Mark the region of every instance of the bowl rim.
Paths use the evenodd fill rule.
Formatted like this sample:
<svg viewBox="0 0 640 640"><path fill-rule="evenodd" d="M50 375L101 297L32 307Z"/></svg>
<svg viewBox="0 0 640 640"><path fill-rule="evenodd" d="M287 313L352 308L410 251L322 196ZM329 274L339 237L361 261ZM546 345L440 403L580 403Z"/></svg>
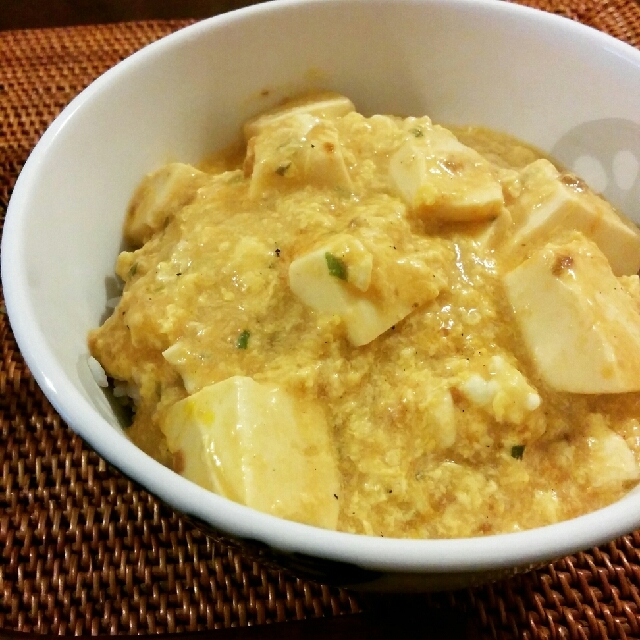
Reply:
<svg viewBox="0 0 640 640"><path fill-rule="evenodd" d="M209 522L232 536L256 539L284 552L298 552L324 559L354 564L371 570L436 573L477 571L535 564L604 542L634 530L640 523L640 491L633 491L612 505L573 519L526 531L472 538L422 539L383 538L325 530L264 514L216 495L191 483L143 453L122 434L117 434L66 377L47 344L31 303L22 293L28 290L27 264L20 250L27 231L25 222L32 190L37 188L40 168L50 145L75 114L100 93L117 83L119 76L182 44L223 28L230 23L300 5L355 3L382 4L438 4L476 11L503 12L557 27L562 20L567 34L588 35L594 42L632 60L640 67L640 52L630 45L582 24L525 6L493 0L272 0L197 22L144 47L103 74L70 102L47 130L33 150L17 180L7 211L1 249L1 265L6 307L17 344L32 375L59 414L93 449L125 474L178 511Z"/></svg>

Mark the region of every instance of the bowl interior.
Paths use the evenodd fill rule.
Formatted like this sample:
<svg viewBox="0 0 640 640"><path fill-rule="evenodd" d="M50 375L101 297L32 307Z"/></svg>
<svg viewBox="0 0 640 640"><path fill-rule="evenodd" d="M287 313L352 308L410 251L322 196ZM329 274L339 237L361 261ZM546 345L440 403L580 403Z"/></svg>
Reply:
<svg viewBox="0 0 640 640"><path fill-rule="evenodd" d="M237 535L250 535L277 547L389 570L444 571L513 565L550 559L633 529L640 521L640 497L635 492L609 510L609 517L595 516L550 527L548 532L508 535L497 550L496 541L409 541L365 540L285 522L252 511L201 490L146 457L126 439L108 402L95 384L87 366L86 333L101 322L110 292L125 210L134 188L143 175L169 160L196 161L236 139L242 121L286 96L310 88L334 89L352 98L360 112L431 116L434 120L454 124L480 124L506 131L552 153L566 166L577 168L622 211L640 223L640 123L640 52L572 21L495 0L280 0L201 22L148 47L103 76L71 104L40 141L20 177L9 208L2 246L2 270L7 305L19 345L36 379L65 420L103 456L178 509Z"/></svg>

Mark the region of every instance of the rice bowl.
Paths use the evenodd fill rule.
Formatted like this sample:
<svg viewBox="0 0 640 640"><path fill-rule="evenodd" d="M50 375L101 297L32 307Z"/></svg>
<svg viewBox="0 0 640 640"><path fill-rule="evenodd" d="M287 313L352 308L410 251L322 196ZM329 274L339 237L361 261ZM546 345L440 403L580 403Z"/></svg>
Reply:
<svg viewBox="0 0 640 640"><path fill-rule="evenodd" d="M631 47L568 20L505 3L474 1L283 1L254 7L199 23L146 48L103 76L71 103L38 144L19 178L7 215L2 244L2 274L8 312L22 353L39 385L68 424L110 462L179 511L234 539L247 539L255 551L318 577L365 588L446 588L487 579L603 542L638 527L640 498L637 488L609 507L573 520L521 533L481 538L442 540L383 539L326 531L264 515L201 489L145 456L128 440L87 366L86 333L100 321L110 294L104 288L120 247L123 215L136 183L143 175L170 159L194 162L233 141L243 120L295 90L320 86L349 94L366 113L427 113L435 119L453 124L478 123L516 135L567 162L574 156L609 157L612 149L593 146L595 138L576 135L588 122L606 129L614 119L636 130L640 99L640 54ZM629 190L604 188L605 195L630 218L640 218ZM563 60L566 64L549 66L547 59ZM251 43L236 51L236 42Z"/></svg>

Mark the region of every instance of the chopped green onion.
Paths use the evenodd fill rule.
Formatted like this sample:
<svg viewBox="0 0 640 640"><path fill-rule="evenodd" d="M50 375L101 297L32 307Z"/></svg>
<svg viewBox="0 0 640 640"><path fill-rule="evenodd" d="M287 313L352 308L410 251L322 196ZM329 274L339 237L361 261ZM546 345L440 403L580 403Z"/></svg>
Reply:
<svg viewBox="0 0 640 640"><path fill-rule="evenodd" d="M276 174L281 175L279 176L284 176L291 165L291 161L289 163L281 165L275 170Z"/></svg>
<svg viewBox="0 0 640 640"><path fill-rule="evenodd" d="M410 132L417 138L425 136L424 135L424 133L422 129L418 127L416 127L410 130Z"/></svg>
<svg viewBox="0 0 640 640"><path fill-rule="evenodd" d="M346 263L329 252L325 252L325 258L330 275L338 278L342 280L347 280L347 267Z"/></svg>
<svg viewBox="0 0 640 640"><path fill-rule="evenodd" d="M511 456L516 459L521 460L523 457L524 452L525 448L525 445L515 445L511 447Z"/></svg>
<svg viewBox="0 0 640 640"><path fill-rule="evenodd" d="M239 349L247 349L250 336L250 331L245 329L239 336L236 342L236 347Z"/></svg>
<svg viewBox="0 0 640 640"><path fill-rule="evenodd" d="M128 272L128 276L131 277L132 277L136 274L137 270L137 263L134 263L130 268Z"/></svg>

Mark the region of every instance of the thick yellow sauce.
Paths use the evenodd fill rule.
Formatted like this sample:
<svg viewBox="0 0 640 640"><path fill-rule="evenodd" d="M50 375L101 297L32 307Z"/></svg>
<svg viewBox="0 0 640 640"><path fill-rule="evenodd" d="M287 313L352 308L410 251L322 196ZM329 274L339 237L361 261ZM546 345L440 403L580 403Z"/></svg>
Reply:
<svg viewBox="0 0 640 640"><path fill-rule="evenodd" d="M127 386L137 403L129 435L136 444L165 465L180 468L180 458L170 454L160 427L168 409L189 394L238 374L278 385L300 401L321 404L330 429L340 476L338 529L367 535L406 537L456 537L516 531L570 518L608 504L626 493L636 480L620 474L605 445L611 434L619 436L637 459L640 452L640 394L582 395L554 391L540 378L525 348L503 288L500 258L480 241L485 224L440 224L411 215L388 182L389 160L400 139L395 119L349 114L336 121L353 185L352 191L304 184L267 190L258 198L250 194L251 177L238 160L211 161L202 165L209 172L193 200L176 211L140 249L120 255L116 271L125 283L123 296L113 315L89 337L91 351L112 378ZM333 234L349 232L407 256L422 256L414 276L418 307L368 345L352 346L339 316L316 312L291 292L287 271L293 259ZM540 397L539 407L522 412L507 403L503 413L473 403L461 388L460 381L489 370L496 357L518 370ZM458 138L487 156L495 166L522 168L540 156L535 150L510 138L481 129L459 129ZM171 364L161 353L179 342L179 360Z"/></svg>

